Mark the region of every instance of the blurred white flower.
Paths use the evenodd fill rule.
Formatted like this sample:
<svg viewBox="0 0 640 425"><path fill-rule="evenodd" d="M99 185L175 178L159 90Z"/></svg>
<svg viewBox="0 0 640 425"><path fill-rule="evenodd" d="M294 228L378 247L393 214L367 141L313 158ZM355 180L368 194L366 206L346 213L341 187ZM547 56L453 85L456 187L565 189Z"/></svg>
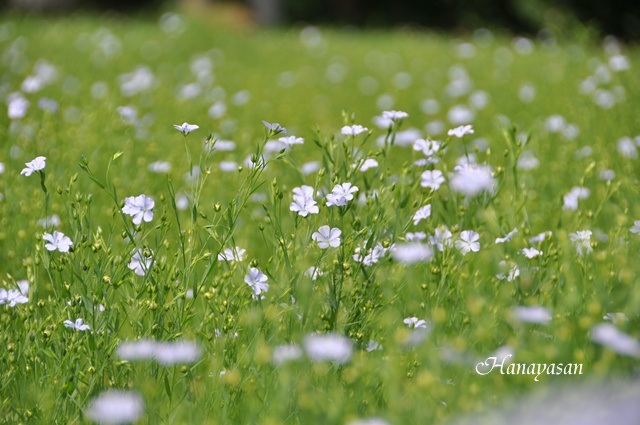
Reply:
<svg viewBox="0 0 640 425"><path fill-rule="evenodd" d="M55 230L53 234L45 233L42 239L50 243L45 244L45 248L50 251L57 251L65 253L69 251L73 243L70 238L66 236L62 233Z"/></svg>
<svg viewBox="0 0 640 425"><path fill-rule="evenodd" d="M292 344L286 345L279 345L274 347L272 355L272 362L277 366L278 366L288 361L297 360L301 358L303 354L302 349L298 345Z"/></svg>
<svg viewBox="0 0 640 425"><path fill-rule="evenodd" d="M35 172L41 171L45 168L46 164L46 157L42 156L38 156L33 160L24 164L27 166L21 171L21 175L30 176Z"/></svg>
<svg viewBox="0 0 640 425"><path fill-rule="evenodd" d="M314 362L331 361L338 363L345 363L349 361L353 352L353 343L349 338L333 333L328 334L311 334L306 336L303 341L304 349L308 358Z"/></svg>
<svg viewBox="0 0 640 425"><path fill-rule="evenodd" d="M359 419L349 421L346 425L390 425L390 423L382 418L378 417L373 417L369 418Z"/></svg>
<svg viewBox="0 0 640 425"><path fill-rule="evenodd" d="M640 220L636 220L630 230L632 233L640 235Z"/></svg>
<svg viewBox="0 0 640 425"><path fill-rule="evenodd" d="M504 243L508 241L517 233L518 233L518 229L516 228L515 228L502 238L496 238L495 243L498 244Z"/></svg>
<svg viewBox="0 0 640 425"><path fill-rule="evenodd" d="M441 185L445 180L443 175L440 170L427 170L422 173L421 178L421 186L430 188L433 190L438 190Z"/></svg>
<svg viewBox="0 0 640 425"><path fill-rule="evenodd" d="M432 157L437 154L441 146L441 142L433 140L419 138L414 141L413 146L413 150L422 152L428 158Z"/></svg>
<svg viewBox="0 0 640 425"><path fill-rule="evenodd" d="M84 323L83 319L82 318L78 318L74 322L70 320L65 320L63 323L64 326L68 328L77 330L78 331L82 331L89 330L90 326Z"/></svg>
<svg viewBox="0 0 640 425"><path fill-rule="evenodd" d="M246 250L236 246L237 247L231 248L225 248L222 252L218 254L218 260L221 261L235 262L239 262L243 261L244 255L245 257Z"/></svg>
<svg viewBox="0 0 640 425"><path fill-rule="evenodd" d="M405 236L406 241L409 242L419 242L425 239L426 239L426 234L423 232L407 232Z"/></svg>
<svg viewBox="0 0 640 425"><path fill-rule="evenodd" d="M546 308L539 306L518 306L513 308L512 312L512 316L517 320L524 323L531 323L535 324L548 325L552 319L552 315L550 311Z"/></svg>
<svg viewBox="0 0 640 425"><path fill-rule="evenodd" d="M245 275L244 281L250 286L254 293L253 295L257 300L263 292L268 292L269 288L268 277L258 269L252 266L249 270L249 274Z"/></svg>
<svg viewBox="0 0 640 425"><path fill-rule="evenodd" d="M391 110L389 111L383 111L382 113L382 117L392 121L398 121L409 117L408 113L401 111Z"/></svg>
<svg viewBox="0 0 640 425"><path fill-rule="evenodd" d="M592 341L596 343L604 346L619 354L633 357L640 358L640 341L617 329L615 325L608 323L603 323L595 326L591 329L590 336Z"/></svg>
<svg viewBox="0 0 640 425"><path fill-rule="evenodd" d="M413 220L414 225L417 225L421 220L429 218L431 214L431 206L432 205L428 204L418 209L412 218Z"/></svg>
<svg viewBox="0 0 640 425"><path fill-rule="evenodd" d="M320 276L323 276L324 272L320 269L312 266L307 269L304 274L309 277L314 281Z"/></svg>
<svg viewBox="0 0 640 425"><path fill-rule="evenodd" d="M119 359L130 361L138 361L153 360L157 351L158 343L152 340L144 338L136 341L129 341L121 342L116 349L116 353Z"/></svg>
<svg viewBox="0 0 640 425"><path fill-rule="evenodd" d="M382 244L378 243L368 251L363 257L361 253L363 249L361 247L357 247L353 256L354 261L361 263L366 266L370 266L379 262L380 259L385 255L387 251Z"/></svg>
<svg viewBox="0 0 640 425"><path fill-rule="evenodd" d="M578 231L575 233L570 233L569 235L571 240L574 244L579 255L583 256L584 255L589 253L593 251L590 240L592 233L590 230L584 230L582 231Z"/></svg>
<svg viewBox="0 0 640 425"><path fill-rule="evenodd" d="M460 237L455 243L456 248L460 250L463 255L465 255L470 252L478 252L480 249L479 237L480 237L478 233L473 231L466 230L461 232Z"/></svg>
<svg viewBox="0 0 640 425"><path fill-rule="evenodd" d="M482 191L491 192L495 189L497 183L492 176L491 166L485 165L480 165L467 163L456 167L454 174L450 181L451 187L455 192L463 193L468 196L478 196Z"/></svg>
<svg viewBox="0 0 640 425"><path fill-rule="evenodd" d="M571 189L568 193L563 196L563 210L570 210L574 211L577 210L579 201L581 199L587 199L590 195L590 190L584 187L580 187L576 186Z"/></svg>
<svg viewBox="0 0 640 425"><path fill-rule="evenodd" d="M376 168L380 165L379 164L376 159L370 158L366 158L359 167L358 166L358 164L354 164L354 168L358 168L358 171L363 172L365 172L369 170L369 169Z"/></svg>
<svg viewBox="0 0 640 425"><path fill-rule="evenodd" d="M61 222L60 218L57 214L53 214L53 215L46 217L42 219L38 220L38 223L41 227L46 228L51 226L54 227L60 226Z"/></svg>
<svg viewBox="0 0 640 425"><path fill-rule="evenodd" d="M615 324L620 324L625 323L629 321L628 317L623 313L617 312L619 313L608 313L602 317L604 318L602 319L613 322Z"/></svg>
<svg viewBox="0 0 640 425"><path fill-rule="evenodd" d="M542 251L540 251L535 248L523 248L522 250L522 254L529 259L532 259L539 256L543 254Z"/></svg>
<svg viewBox="0 0 640 425"><path fill-rule="evenodd" d="M13 93L8 96L8 116L11 120L22 119L26 114L30 104L28 100L20 93Z"/></svg>
<svg viewBox="0 0 640 425"><path fill-rule="evenodd" d="M449 248L453 246L452 234L447 226L441 225L434 230L434 235L429 237L429 243L436 247L438 251L442 252L445 248Z"/></svg>
<svg viewBox="0 0 640 425"><path fill-rule="evenodd" d="M544 241L552 236L552 232L550 231L546 231L532 237L529 240L530 243L539 243Z"/></svg>
<svg viewBox="0 0 640 425"><path fill-rule="evenodd" d="M320 170L321 166L322 166L320 162L316 161L310 161L312 162L307 162L303 164L302 163L301 170L304 175L308 175L316 172Z"/></svg>
<svg viewBox="0 0 640 425"><path fill-rule="evenodd" d="M463 125L449 130L447 134L450 136L454 136L458 138L461 138L469 134L474 134L473 126L469 125Z"/></svg>
<svg viewBox="0 0 640 425"><path fill-rule="evenodd" d="M23 304L29 301L28 294L29 296L29 283L27 280L17 281L18 289L10 289L0 288L0 305L6 305L9 307L14 307L18 304Z"/></svg>
<svg viewBox="0 0 640 425"><path fill-rule="evenodd" d="M125 205L122 209L122 212L133 217L133 223L138 226L143 221L148 222L152 221L154 215L153 210L155 203L153 199L143 194L136 197L129 197L125 198Z"/></svg>
<svg viewBox="0 0 640 425"><path fill-rule="evenodd" d="M92 399L89 403L85 411L85 416L91 421L106 425L114 425L137 422L142 416L144 411L144 404L142 398L137 392L133 391L109 390L101 393L98 397Z"/></svg>
<svg viewBox="0 0 640 425"><path fill-rule="evenodd" d="M528 171L535 169L539 166L540 162L537 158L532 151L525 151L518 157L517 164L517 168Z"/></svg>
<svg viewBox="0 0 640 425"><path fill-rule="evenodd" d="M351 126L343 126L340 132L344 135L350 136L354 137L362 133L368 132L368 128L364 127L360 125L353 125Z"/></svg>
<svg viewBox="0 0 640 425"><path fill-rule="evenodd" d="M369 340L365 349L366 349L367 352L370 352L383 349L382 348L382 346L377 342L373 340Z"/></svg>
<svg viewBox="0 0 640 425"><path fill-rule="evenodd" d="M293 136L289 136L287 137L282 137L278 139L278 141L283 143L290 147L294 145L299 145L304 144L304 138Z"/></svg>
<svg viewBox="0 0 640 425"><path fill-rule="evenodd" d="M431 246L426 244L412 242L410 243L400 243L392 245L389 249L392 257L397 261L406 264L413 264L421 262L429 262L433 256L433 250Z"/></svg>
<svg viewBox="0 0 640 425"><path fill-rule="evenodd" d="M336 247L340 246L341 241L340 236L343 232L337 228L331 228L327 225L322 225L318 230L312 234L312 239L318 243L318 247L322 249L326 249L330 246L332 247Z"/></svg>
<svg viewBox="0 0 640 425"><path fill-rule="evenodd" d="M136 68L133 72L120 75L118 78L120 83L120 88L123 95L129 97L148 90L153 87L155 80L154 73L147 67L141 66Z"/></svg>
<svg viewBox="0 0 640 425"><path fill-rule="evenodd" d="M427 329L429 325L429 324L426 320L420 319L416 317L408 317L403 320L403 324L404 322L408 327L412 329L421 328Z"/></svg>
<svg viewBox="0 0 640 425"><path fill-rule="evenodd" d="M163 161L156 161L148 165L148 170L152 172L159 173L168 173L171 169L171 165L169 162Z"/></svg>
<svg viewBox="0 0 640 425"><path fill-rule="evenodd" d="M633 140L629 137L622 137L617 142L617 149L620 154L625 157L632 159L637 159L638 155L637 148Z"/></svg>
<svg viewBox="0 0 640 425"><path fill-rule="evenodd" d="M506 280L510 282L514 281L520 274L520 270L516 264L509 264L505 261L501 261L499 264L500 268L504 271L495 276L500 280Z"/></svg>
<svg viewBox="0 0 640 425"><path fill-rule="evenodd" d="M195 341L181 341L165 342L157 344L156 350L154 355L155 359L160 365L169 366L177 364L194 363L201 357L202 353L200 346Z"/></svg>
<svg viewBox="0 0 640 425"><path fill-rule="evenodd" d="M182 123L184 124L178 125L173 125L175 129L176 129L185 135L185 136L191 132L195 130L199 129L199 126L194 124L189 124L186 122Z"/></svg>
<svg viewBox="0 0 640 425"><path fill-rule="evenodd" d="M135 274L139 276L144 276L151 266L152 262L152 257L146 258L141 248L133 252L131 259L128 265L128 268L134 271Z"/></svg>

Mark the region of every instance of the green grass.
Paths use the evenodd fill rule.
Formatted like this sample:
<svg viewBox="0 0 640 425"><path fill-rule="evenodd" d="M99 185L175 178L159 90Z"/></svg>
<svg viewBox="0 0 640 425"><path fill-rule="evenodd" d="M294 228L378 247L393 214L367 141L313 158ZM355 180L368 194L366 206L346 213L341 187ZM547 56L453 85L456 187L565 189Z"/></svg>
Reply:
<svg viewBox="0 0 640 425"><path fill-rule="evenodd" d="M371 32L324 30L316 47L301 42L301 29L239 31L183 17L184 32L164 33L156 21L76 17L49 19L8 16L0 24L0 92L3 98L19 89L40 59L56 67L57 79L37 93L24 93L31 105L25 117L12 122L4 112L0 117L0 160L6 168L0 176L0 288L14 288L18 280L30 280L29 302L12 307L0 306L0 423L85 423L84 411L92 399L108 388L136 390L144 398L145 412L139 423L343 424L358 418L380 417L392 424L447 423L461 415L477 413L536 389L627 375L638 369L637 359L618 354L591 341L588 332L610 312L623 312L629 320L616 325L625 333L638 337L640 293L636 286L640 268L634 260L640 241L630 230L640 211L637 205L639 165L617 151L618 139L640 135L638 49L622 47L631 69L603 76L598 88L625 93L610 109L601 108L579 90L582 82L610 60L602 45L565 40L554 45L536 42L530 55L515 52L511 38L453 38L416 32ZM405 266L388 255L369 268L353 260L355 247L404 243L406 231L432 233L441 224L449 227L455 241L462 230L479 232L481 249L463 256L455 246L437 254L428 262ZM337 332L353 340L354 356L344 364L301 359L274 366L272 350L280 344L298 344L314 332ZM198 341L204 353L197 363L164 367L152 361L125 362L114 352L121 342L141 339ZM505 344L513 347L517 363L583 363L583 376L543 376L477 375L475 365ZM422 168L411 164L424 156L408 147L376 145L379 136L391 140L410 127L446 144L433 168L443 171L446 181L436 192L420 186ZM361 188L347 207L325 207L324 197L315 196L321 212L302 219L289 210L293 188L304 184L327 189L347 181ZM497 190L466 199L448 186L457 160L468 152L493 168ZM266 167L244 165L249 155L261 155L268 135L261 121L277 122L306 141L289 152L271 155ZM489 94L488 105L475 111L474 135L459 139L446 136L448 109L464 103L479 89ZM45 250L40 219L55 213L62 219L58 229L75 243L70 254ZM154 220L136 227L121 211L125 198L141 194L155 199ZM152 88L128 98L121 93L119 76L140 66L147 66L155 76ZM190 69L195 58L208 57L213 68L200 96L192 99L177 98L178 86L198 81ZM539 305L553 311L550 325L520 324L510 315L514 306ZM243 277L255 266L270 277L265 300L255 301ZM326 223L343 231L339 248L320 249L310 236ZM423 343L406 346L411 332L402 319L413 316L430 321L433 330ZM547 118L557 113L579 128L579 136L570 139L544 129ZM385 109L405 110L410 116L389 131L376 128L371 119ZM444 93L452 75L464 68L473 87L457 99ZM154 258L150 272L138 277L127 266L137 248ZM46 155L45 194L37 175L20 176L24 163ZM569 234L592 229L592 254L578 256ZM235 151L207 154L203 141L208 134L237 143ZM576 185L591 190L576 211L563 210L563 197ZM511 283L496 278L503 260L519 265L521 275ZM236 246L248 250L242 262L216 261L219 251ZM372 132L345 140L339 128L348 123L364 124ZM140 127L123 123L116 108L127 105L137 108ZM363 153L381 165L364 173L354 172L350 165ZM540 166L528 172L515 166L523 151L533 151ZM62 321L83 318L93 331L80 332L64 327ZM164 176L146 169L154 161L170 161L172 170ZM57 112L42 112L36 104L44 96L60 103ZM522 84L534 85L537 94L529 104L518 98ZM431 204L431 216L414 226L412 216L424 204ZM304 176L299 167L307 161L321 161L323 170ZM185 138L172 127L185 121L201 126ZM206 111L218 100L225 103L227 112L214 120ZM420 107L425 99L438 99L440 110L429 116ZM218 169L222 160L244 164L239 171L228 173ZM474 43L476 54L468 59L459 56L461 43ZM429 135L424 125L441 120L445 132ZM553 233L545 242L531 244L528 238L547 230ZM188 211L174 208L180 193L191 199ZM315 282L303 273L313 265L325 271ZM544 254L529 260L520 251L534 245ZM515 227L520 231L506 244L493 243ZM235 105L233 95L246 89L249 102ZM191 185L184 179L197 164L202 171ZM102 98L91 95L97 81L108 89ZM377 82L366 95L361 89L364 76ZM378 196L360 205L358 195L376 190ZM599 177L602 170L614 170L615 178L608 183ZM114 49L112 54L97 53L101 42ZM344 75L332 82L326 72L333 63L333 75ZM383 349L366 352L370 339ZM408 88L393 83L410 76ZM394 103L378 104L383 94Z"/></svg>

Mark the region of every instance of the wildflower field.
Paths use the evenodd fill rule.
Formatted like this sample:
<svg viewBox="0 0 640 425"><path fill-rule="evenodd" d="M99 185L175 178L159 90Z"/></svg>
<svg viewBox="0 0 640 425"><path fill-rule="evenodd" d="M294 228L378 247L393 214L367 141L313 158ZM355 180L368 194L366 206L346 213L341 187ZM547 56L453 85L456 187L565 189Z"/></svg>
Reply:
<svg viewBox="0 0 640 425"><path fill-rule="evenodd" d="M639 207L640 87L638 50L610 38L568 37L546 32L535 40L479 30L456 38L414 31L364 32L303 27L274 30L231 29L170 12L157 19L110 20L86 17L28 18L7 15L0 20L0 94L6 105L0 121L0 423L282 424L447 424L503 405L513 398L565 385L577 387L637 373L640 354Z"/></svg>

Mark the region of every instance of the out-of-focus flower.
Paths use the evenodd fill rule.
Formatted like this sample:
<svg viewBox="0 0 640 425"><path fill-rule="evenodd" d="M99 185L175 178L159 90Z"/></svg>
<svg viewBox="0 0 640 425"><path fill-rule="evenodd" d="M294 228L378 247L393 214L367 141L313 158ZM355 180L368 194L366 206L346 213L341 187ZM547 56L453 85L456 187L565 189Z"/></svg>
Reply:
<svg viewBox="0 0 640 425"><path fill-rule="evenodd" d="M413 242L411 243L398 243L389 248L392 257L397 261L406 264L413 264L421 262L429 262L433 256L433 250L430 245Z"/></svg>
<svg viewBox="0 0 640 425"><path fill-rule="evenodd" d="M352 186L348 181L347 183L339 184L335 185L331 193L326 196L327 201L326 204L328 206L346 206L349 201L353 200L354 194L360 189L356 186Z"/></svg>
<svg viewBox="0 0 640 425"><path fill-rule="evenodd" d="M354 137L362 133L368 132L368 128L364 127L360 125L353 125L351 126L343 126L340 132L344 135L350 136Z"/></svg>
<svg viewBox="0 0 640 425"><path fill-rule="evenodd" d="M491 168L487 165L480 165L467 163L460 166L456 167L456 171L450 181L451 188L455 191L471 197L479 195L482 191L491 192L495 189L496 183L495 179L492 176Z"/></svg>
<svg viewBox="0 0 640 425"><path fill-rule="evenodd" d="M401 111L392 110L388 111L383 111L382 113L382 117L389 120L394 121L398 121L409 117L408 113Z"/></svg>
<svg viewBox="0 0 640 425"><path fill-rule="evenodd" d="M376 168L380 165L379 164L376 159L370 158L368 158L362 162L363 163L358 166L358 164L354 164L354 168L359 168L357 169L361 172L365 172L369 170L369 169Z"/></svg>
<svg viewBox="0 0 640 425"><path fill-rule="evenodd" d="M593 251L590 240L592 233L590 230L584 230L582 231L578 231L575 233L570 233L569 235L571 240L574 244L579 255L583 256L584 255L589 253Z"/></svg>
<svg viewBox="0 0 640 425"><path fill-rule="evenodd" d="M636 220L630 230L632 233L640 235L640 220Z"/></svg>
<svg viewBox="0 0 640 425"><path fill-rule="evenodd" d="M225 248L224 251L218 254L218 261L238 262L242 261L246 252L246 250L236 246L237 247L231 248Z"/></svg>
<svg viewBox="0 0 640 425"><path fill-rule="evenodd" d="M306 336L303 343L304 349L308 358L314 362L331 361L338 363L345 363L349 361L353 352L353 344L349 338L336 334L332 333L330 334L311 334Z"/></svg>
<svg viewBox="0 0 640 425"><path fill-rule="evenodd" d="M282 137L278 139L278 141L283 143L290 147L294 145L299 145L304 144L304 138L293 136L289 136L287 137Z"/></svg>
<svg viewBox="0 0 640 425"><path fill-rule="evenodd" d="M575 186L563 198L563 209L567 210L571 210L575 211L578 207L578 203L580 199L587 199L590 195L590 190L584 187L579 187Z"/></svg>
<svg viewBox="0 0 640 425"><path fill-rule="evenodd" d="M417 225L421 220L429 218L431 214L431 206L432 205L428 204L418 209L412 218L413 218L414 225Z"/></svg>
<svg viewBox="0 0 640 425"><path fill-rule="evenodd" d="M421 186L430 188L433 190L438 190L441 185L445 180L441 171L439 170L427 170L422 173L421 178Z"/></svg>
<svg viewBox="0 0 640 425"><path fill-rule="evenodd" d="M435 229L433 236L429 237L429 243L436 247L438 251L442 252L446 248L453 247L452 234L448 227L443 224Z"/></svg>
<svg viewBox="0 0 640 425"><path fill-rule="evenodd" d="M449 130L447 134L450 136L454 136L458 138L461 138L469 134L474 134L473 126L469 125L462 125L460 126Z"/></svg>
<svg viewBox="0 0 640 425"><path fill-rule="evenodd" d="M552 319L552 315L550 311L546 308L539 306L518 306L512 309L512 316L517 320L524 323L531 323L535 324L548 325Z"/></svg>
<svg viewBox="0 0 640 425"><path fill-rule="evenodd" d="M152 257L146 257L141 249L138 249L133 252L128 268L134 271L135 274L139 276L144 276L150 268L152 263Z"/></svg>
<svg viewBox="0 0 640 425"><path fill-rule="evenodd" d="M427 329L429 325L429 324L426 320L420 319L416 317L408 317L403 320L403 324L404 322L408 327L412 329L421 328Z"/></svg>
<svg viewBox="0 0 640 425"><path fill-rule="evenodd" d="M640 358L640 341L617 329L615 325L608 323L602 323L595 326L591 329L590 336L592 341L606 347L619 354L633 357Z"/></svg>
<svg viewBox="0 0 640 425"><path fill-rule="evenodd" d="M536 250L538 249L531 247L533 248L523 248L522 251L523 255L529 259L532 259L539 256L543 254L542 251Z"/></svg>
<svg viewBox="0 0 640 425"><path fill-rule="evenodd" d="M65 320L63 323L64 326L68 328L77 330L78 331L82 331L89 330L90 326L84 323L83 319L82 318L78 318L74 322L70 320Z"/></svg>
<svg viewBox="0 0 640 425"><path fill-rule="evenodd" d="M116 425L137 422L142 416L144 412L144 404L142 398L137 392L132 391L109 390L102 393L97 397L90 401L85 411L85 415L90 421L106 425Z"/></svg>
<svg viewBox="0 0 640 425"><path fill-rule="evenodd" d="M175 125L174 123L174 128L181 132L182 134L186 136L187 135L191 132L195 130L199 129L199 126L194 124L189 124L185 121L184 123L180 125Z"/></svg>
<svg viewBox="0 0 640 425"><path fill-rule="evenodd" d="M518 230L519 229L515 228L502 238L496 238L495 243L498 244L504 243L510 240L518 231Z"/></svg>
<svg viewBox="0 0 640 425"><path fill-rule="evenodd" d="M303 353L302 349L298 345L294 344L289 344L287 345L279 345L274 347L272 355L272 362L277 366L289 361L301 359Z"/></svg>

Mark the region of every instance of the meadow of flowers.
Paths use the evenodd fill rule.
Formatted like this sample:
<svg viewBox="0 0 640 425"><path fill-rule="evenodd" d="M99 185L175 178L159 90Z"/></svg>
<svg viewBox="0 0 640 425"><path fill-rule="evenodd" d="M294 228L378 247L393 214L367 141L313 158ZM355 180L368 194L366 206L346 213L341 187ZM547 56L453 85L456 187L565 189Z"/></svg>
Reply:
<svg viewBox="0 0 640 425"><path fill-rule="evenodd" d="M639 369L640 265L635 259L640 243L640 208L637 204L640 138L638 51L608 37L603 42L544 32L538 39L511 38L482 29L457 39L412 32L353 32L304 27L270 31L238 30L168 12L159 19L110 21L80 16L56 19L4 17L0 23L0 96L4 101L0 149L0 423L284 424L447 424L543 390L626 379ZM477 365L489 358L507 363L581 365L581 374L554 373L526 374L478 373Z"/></svg>

